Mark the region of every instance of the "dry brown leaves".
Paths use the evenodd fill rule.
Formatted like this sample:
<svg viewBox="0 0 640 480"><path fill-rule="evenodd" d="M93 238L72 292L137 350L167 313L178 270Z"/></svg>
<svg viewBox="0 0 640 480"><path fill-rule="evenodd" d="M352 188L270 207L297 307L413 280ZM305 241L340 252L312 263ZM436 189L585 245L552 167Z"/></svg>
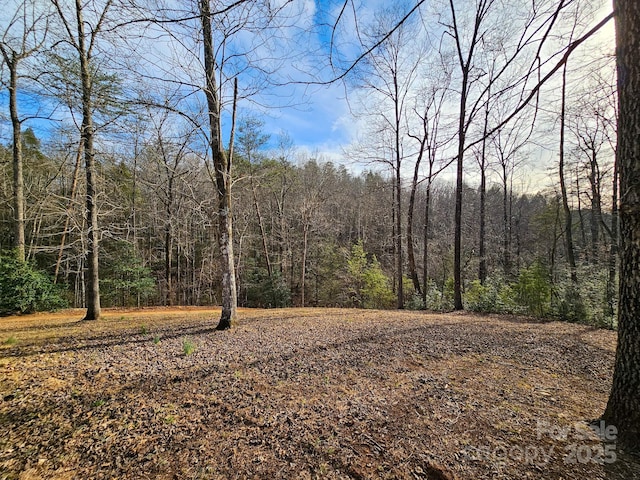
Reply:
<svg viewBox="0 0 640 480"><path fill-rule="evenodd" d="M414 312L305 309L242 311L237 327L227 332L215 332L217 312L200 309L111 311L100 322L82 323L80 312L3 319L0 328L0 479L143 478L171 479L384 478L431 479L638 479L640 468L609 443L603 443L586 424L603 412L610 385L616 333L561 323L537 323L515 318L464 314L436 315ZM195 347L193 354L184 354L185 340Z"/></svg>

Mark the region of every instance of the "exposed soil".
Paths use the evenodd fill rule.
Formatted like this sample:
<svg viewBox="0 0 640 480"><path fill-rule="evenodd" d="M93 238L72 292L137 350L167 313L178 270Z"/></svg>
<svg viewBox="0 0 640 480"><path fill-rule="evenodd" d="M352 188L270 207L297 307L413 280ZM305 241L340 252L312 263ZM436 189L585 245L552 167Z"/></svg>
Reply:
<svg viewBox="0 0 640 480"><path fill-rule="evenodd" d="M587 423L603 413L610 386L616 338L615 333L572 324L535 322L512 317L325 309L244 310L232 331L215 332L218 311L200 309L109 311L99 322L79 322L82 312L4 318L0 323L0 479L147 479L279 479L376 479L640 479L640 465L617 448L611 428L599 431L605 443Z"/></svg>

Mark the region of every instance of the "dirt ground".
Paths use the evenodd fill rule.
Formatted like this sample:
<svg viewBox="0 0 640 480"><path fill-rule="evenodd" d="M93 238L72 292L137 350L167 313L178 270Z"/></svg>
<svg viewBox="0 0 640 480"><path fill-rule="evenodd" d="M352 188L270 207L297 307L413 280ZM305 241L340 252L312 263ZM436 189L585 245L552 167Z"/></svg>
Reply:
<svg viewBox="0 0 640 480"><path fill-rule="evenodd" d="M326 309L242 310L236 327L227 332L215 332L218 310L188 309L110 310L98 322L80 322L82 312L0 318L0 479L435 479L640 479L640 465L615 446L615 426L588 424L603 412L610 387L616 333L572 324L535 322L515 317Z"/></svg>

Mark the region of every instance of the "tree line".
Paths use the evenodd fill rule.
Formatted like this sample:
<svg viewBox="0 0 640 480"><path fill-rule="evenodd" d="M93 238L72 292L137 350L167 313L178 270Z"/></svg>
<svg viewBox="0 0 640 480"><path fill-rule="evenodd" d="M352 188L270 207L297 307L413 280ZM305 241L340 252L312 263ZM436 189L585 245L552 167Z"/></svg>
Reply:
<svg viewBox="0 0 640 480"><path fill-rule="evenodd" d="M230 324L236 304L269 304L253 297L267 284L281 292L284 305L349 305L342 295L324 294L358 241L386 275L397 307L460 308L468 290L475 299L467 307L503 311L532 308L508 303L521 270L537 265L550 295L540 311L613 326L616 309L617 179L613 158L615 139L615 91L608 49L586 48L591 64L568 71L566 54L591 34L588 28L598 5L592 2L542 3L530 11L518 4L508 5L523 18L509 27L497 21L508 6L489 1L478 2L476 11L464 11L454 2L431 7L408 3L397 9L380 9L364 22L359 48L366 53L351 63L342 54L342 15L329 25L335 38L329 53L334 69L340 58L357 119L364 120L363 137L346 151L344 161L366 166L354 174L321 159L302 159L284 133L279 140L264 133L264 119L248 111L237 118L238 104L274 84L254 48L236 40L240 33L269 44L301 18L299 9L272 9L268 2L244 2L214 11L203 1L182 10L150 11L144 3L123 4L111 0L86 4L18 2L2 37L3 81L7 94L12 137L6 146L4 247L13 246L19 259L30 258L52 273L56 283L66 284L71 305L87 307L87 318L99 317L100 303L119 305L227 303L224 325ZM531 95L543 87L541 53L550 49L546 63L564 68L561 99L547 90L544 101ZM544 178L534 164L545 151L560 151L558 164ZM144 43L143 26L149 37L169 40L166 52L151 52ZM546 190L520 184L532 173L548 185ZM188 53L195 64L179 65L164 57ZM112 55L115 48L127 49L131 57ZM416 11L433 16L437 23L418 18ZM338 256L330 260L321 251L334 249ZM436 45L435 33L450 41ZM38 138L30 123L45 131ZM593 280L580 286L579 276ZM283 47L275 40L271 53ZM25 178L41 187L25 186ZM18 99L28 105L21 113Z"/></svg>
<svg viewBox="0 0 640 480"><path fill-rule="evenodd" d="M222 303L219 330L231 327L237 303L371 306L370 299L393 299L398 309L410 305L462 309L467 303L480 309L562 315L612 325L618 318L622 346L638 335L631 298L634 219L634 142L621 155L621 132L633 131L632 112L625 110L635 97L629 79L637 67L626 48L636 40L627 18L638 19L633 2L616 2L626 15L618 24L617 91L612 80L610 47L601 52L593 40L615 13L598 18L600 2L570 0L523 3L477 0L472 7L455 1L409 2L362 17L348 0L319 27L298 25L308 12L296 2L242 1L226 4L202 0L181 6L98 0L86 3L55 1L11 3L0 43L9 135L3 152L2 247L10 246L18 263L31 258L63 285L72 303L87 307L86 320L99 318L101 304ZM329 84L344 81L359 121L364 122L363 137L345 155L350 159L381 167L355 174L320 159L300 159L286 142L266 154L259 120L237 114L251 98L262 104L289 86ZM530 194L517 186L547 150L554 156L553 185ZM323 39L315 53L319 67L298 68L299 79L284 67L302 55L290 46L315 36ZM617 245L621 244L620 309L616 318ZM27 127L47 121L46 134L40 137Z"/></svg>
<svg viewBox="0 0 640 480"><path fill-rule="evenodd" d="M232 176L235 180L233 202L234 246L238 301L242 306L364 306L388 309L397 305L393 202L396 182L387 173L369 170L356 173L321 158L311 158L285 143L279 151L265 150L268 139L260 120L248 118L238 121ZM98 188L103 194L98 203L102 239L100 262L102 303L106 306L205 305L221 303L219 254L214 244L216 216L207 169L200 156L191 150L186 137L175 137L161 128L168 123L175 127L178 118L154 126L136 152L110 151L97 162ZM467 309L549 315L612 326L616 298L609 286L610 226L613 218L609 207L598 217L589 206L574 209L572 224L585 301L583 317L574 316L566 302L573 302L563 230L561 201L554 191L527 193L508 188L506 198L502 182L490 182L483 193L477 185L464 187L465 214L463 218L465 301ZM22 133L27 195L25 225L25 257L50 274L72 306L85 307L86 246L85 211L80 180L71 198L77 161L65 145L40 141L29 128ZM407 251L414 251L418 289L410 275L404 275L403 304L410 308L453 309L453 222L454 184L443 180L419 185L413 193L410 181L401 189L405 199L413 195L412 216L402 204L400 227L406 233L411 220L415 236L402 235ZM0 244L5 252L13 247L11 151L2 146L2 226ZM377 265L376 296L364 301L358 293L362 279L348 270L355 257L364 262L360 276L369 265ZM534 267L545 298L540 304L514 292L520 277ZM481 227L486 245L480 257ZM429 229L423 228L428 204ZM485 223L477 222L482 207Z"/></svg>

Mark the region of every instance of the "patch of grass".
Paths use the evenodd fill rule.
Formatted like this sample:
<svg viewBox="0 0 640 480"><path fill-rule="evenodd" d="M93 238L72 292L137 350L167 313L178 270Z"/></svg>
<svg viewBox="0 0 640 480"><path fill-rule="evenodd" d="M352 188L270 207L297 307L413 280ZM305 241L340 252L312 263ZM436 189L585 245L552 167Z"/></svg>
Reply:
<svg viewBox="0 0 640 480"><path fill-rule="evenodd" d="M92 405L95 408L97 408L102 406L107 402L103 399L99 399L95 401L94 401Z"/></svg>
<svg viewBox="0 0 640 480"><path fill-rule="evenodd" d="M142 324L144 325L141 325L139 330L140 332L140 334L145 335L148 333L148 329L146 325Z"/></svg>
<svg viewBox="0 0 640 480"><path fill-rule="evenodd" d="M155 335L153 339L153 343L156 344L156 345L160 343L160 339L159 335Z"/></svg>
<svg viewBox="0 0 640 480"><path fill-rule="evenodd" d="M11 336L7 338L4 342L4 344L9 345L15 345L18 341L16 337L12 335Z"/></svg>
<svg viewBox="0 0 640 480"><path fill-rule="evenodd" d="M185 355L189 355L193 353L195 350L195 345L191 339L187 338L184 338L182 344L183 352Z"/></svg>

